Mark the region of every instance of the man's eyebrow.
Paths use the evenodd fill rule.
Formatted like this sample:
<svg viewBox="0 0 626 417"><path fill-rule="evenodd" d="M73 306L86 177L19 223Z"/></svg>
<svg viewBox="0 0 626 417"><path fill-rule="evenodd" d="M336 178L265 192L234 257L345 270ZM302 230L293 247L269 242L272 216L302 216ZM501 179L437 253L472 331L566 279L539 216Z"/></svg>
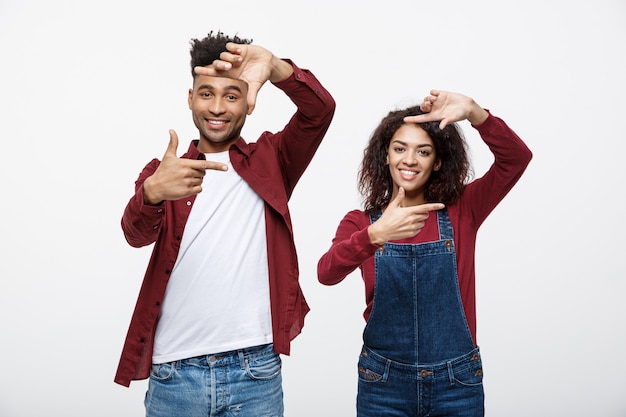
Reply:
<svg viewBox="0 0 626 417"><path fill-rule="evenodd" d="M223 88L223 90L227 91L231 91L233 90L241 93L242 91L240 87L236 85L229 85ZM209 84L203 84L199 86L198 85L198 90L203 89L205 89L213 91L216 89L213 85Z"/></svg>

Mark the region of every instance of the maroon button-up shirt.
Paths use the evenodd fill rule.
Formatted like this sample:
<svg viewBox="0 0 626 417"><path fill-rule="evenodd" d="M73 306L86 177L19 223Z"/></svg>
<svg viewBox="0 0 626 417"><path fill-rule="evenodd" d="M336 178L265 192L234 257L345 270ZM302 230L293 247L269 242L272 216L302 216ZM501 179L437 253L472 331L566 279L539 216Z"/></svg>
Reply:
<svg viewBox="0 0 626 417"><path fill-rule="evenodd" d="M266 231L267 235L270 297L274 349L277 353L289 354L291 341L300 333L309 309L298 281L299 273L288 202L296 184L309 164L327 131L335 111L334 99L310 71L299 68L289 60L295 71L289 78L273 85L284 91L298 109L283 130L277 133L264 132L256 143L246 143L241 137L229 150L232 165L237 172L265 202ZM165 201L159 206L144 205L142 183L154 172L161 161L154 159L146 165L136 182L135 193L125 208L121 223L126 240L132 247L141 247L155 243L130 324L115 378L116 383L129 387L131 381L149 377L156 327L168 280L177 258L185 225L195 200L195 196L173 201ZM197 148L197 141L193 141L182 158L199 159L205 157Z"/></svg>

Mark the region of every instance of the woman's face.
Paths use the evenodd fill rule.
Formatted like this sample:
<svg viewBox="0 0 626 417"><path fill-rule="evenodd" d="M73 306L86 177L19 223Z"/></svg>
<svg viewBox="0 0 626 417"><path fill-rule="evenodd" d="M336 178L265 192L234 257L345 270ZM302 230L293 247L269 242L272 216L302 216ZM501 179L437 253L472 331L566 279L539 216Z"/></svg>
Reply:
<svg viewBox="0 0 626 417"><path fill-rule="evenodd" d="M399 187L403 187L407 198L412 199L411 204L419 204L424 202L425 186L433 170L438 170L441 164L436 155L433 141L427 133L418 124L403 124L395 133L391 139L387 153L387 161L394 186L392 200L397 193Z"/></svg>

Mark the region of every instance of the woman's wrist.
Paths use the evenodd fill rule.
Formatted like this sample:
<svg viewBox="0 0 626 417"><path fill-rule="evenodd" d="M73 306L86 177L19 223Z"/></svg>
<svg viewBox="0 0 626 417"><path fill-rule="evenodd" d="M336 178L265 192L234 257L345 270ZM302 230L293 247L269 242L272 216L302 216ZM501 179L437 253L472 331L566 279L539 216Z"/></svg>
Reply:
<svg viewBox="0 0 626 417"><path fill-rule="evenodd" d="M368 228L368 234L370 241L370 243L376 246L380 247L384 246L384 245L386 241L385 239L377 235L377 234L375 230L374 225L370 225Z"/></svg>

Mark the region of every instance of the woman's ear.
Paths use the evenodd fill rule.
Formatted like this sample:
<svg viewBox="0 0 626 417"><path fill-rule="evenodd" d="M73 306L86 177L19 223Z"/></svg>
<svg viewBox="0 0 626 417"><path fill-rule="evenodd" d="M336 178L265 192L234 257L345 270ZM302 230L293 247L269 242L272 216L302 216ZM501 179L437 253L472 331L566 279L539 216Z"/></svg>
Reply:
<svg viewBox="0 0 626 417"><path fill-rule="evenodd" d="M389 165L389 158L388 153L386 154L385 165Z"/></svg>
<svg viewBox="0 0 626 417"><path fill-rule="evenodd" d="M439 159L438 158L434 165L433 169L434 171L438 171L440 168L442 164L441 160Z"/></svg>

